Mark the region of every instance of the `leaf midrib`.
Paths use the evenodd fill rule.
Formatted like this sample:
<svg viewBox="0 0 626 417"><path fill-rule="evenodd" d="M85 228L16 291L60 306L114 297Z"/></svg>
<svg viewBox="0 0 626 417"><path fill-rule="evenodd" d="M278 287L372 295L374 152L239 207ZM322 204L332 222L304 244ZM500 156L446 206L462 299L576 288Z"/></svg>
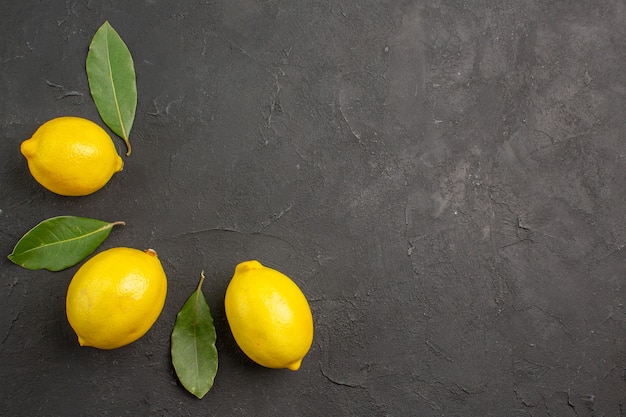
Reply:
<svg viewBox="0 0 626 417"><path fill-rule="evenodd" d="M111 62L109 44L109 28L107 27L105 39L106 46L105 50L106 50L107 63L109 71L109 75L113 97L114 102L119 123L123 138L128 139L122 117L116 92L115 82L113 76L113 72Z"/></svg>
<svg viewBox="0 0 626 417"><path fill-rule="evenodd" d="M95 234L102 232L108 228L112 228L115 224L114 223L110 223L106 225L93 231L76 237L64 240L61 240L31 248L27 250L14 255L15 256L19 255L20 256L35 251L54 246L78 240L87 238Z"/></svg>
<svg viewBox="0 0 626 417"><path fill-rule="evenodd" d="M193 326L193 330L194 338L193 336L194 346L195 366L196 370L195 374L196 378L196 384L197 388L200 388L200 379L199 360L199 356L197 344L197 332L198 310L199 300L201 292L201 287L205 277L204 274L204 270L201 273L201 278L198 287L196 291L195 303L194 314Z"/></svg>

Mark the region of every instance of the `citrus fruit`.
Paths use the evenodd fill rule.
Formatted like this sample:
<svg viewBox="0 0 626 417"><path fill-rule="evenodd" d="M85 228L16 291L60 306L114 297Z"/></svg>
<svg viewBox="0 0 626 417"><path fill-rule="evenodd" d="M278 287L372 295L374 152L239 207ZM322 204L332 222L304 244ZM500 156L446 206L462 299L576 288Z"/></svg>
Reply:
<svg viewBox="0 0 626 417"><path fill-rule="evenodd" d="M84 118L65 116L50 120L41 125L30 138L21 143L20 151L27 160L29 169L33 177L45 188L55 193L66 196L82 196L90 194L100 189L109 181L113 174L122 170L123 162L116 150L112 140L105 130L95 123Z"/></svg>
<svg viewBox="0 0 626 417"><path fill-rule="evenodd" d="M260 365L270 368L287 368L295 371L299 369L303 358L310 348L313 338L313 320L309 305L304 295L295 282L277 270L267 267L254 259L238 264L225 293L225 310L227 319L236 343L248 357Z"/></svg>
<svg viewBox="0 0 626 417"><path fill-rule="evenodd" d="M66 310L68 321L78 337L79 345L106 349L113 349L132 343L144 335L152 326L159 316L165 301L167 289L167 278L155 251L151 249L144 251L123 247L118 247L106 250L92 257L81 266L72 279L68 288L66 300Z"/></svg>

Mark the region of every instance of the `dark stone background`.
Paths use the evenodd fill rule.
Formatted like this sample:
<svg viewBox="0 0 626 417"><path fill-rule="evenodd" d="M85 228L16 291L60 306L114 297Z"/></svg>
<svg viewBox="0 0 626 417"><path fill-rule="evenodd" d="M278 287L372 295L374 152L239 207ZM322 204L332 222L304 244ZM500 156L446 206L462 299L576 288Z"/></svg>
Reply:
<svg viewBox="0 0 626 417"><path fill-rule="evenodd" d="M0 230L0 414L8 416L617 416L626 416L626 267L624 246L626 241L626 4L622 1L280 1L21 1L4 3L0 19ZM125 221L99 249L116 246L151 247L158 251L169 279L169 293L163 313L148 335L131 345L111 352L79 347L63 313L66 288L77 267L58 273L24 270L5 259L19 238L42 219L65 214ZM104 190L83 198L60 197L43 189L30 176L18 146L43 122L60 115L79 115L101 123L89 93L84 63L91 36L108 19L134 54L140 102L131 137L134 151ZM237 262L255 258L292 276L309 298L317 327L314 343L299 372L262 369L244 357L233 341L223 311L223 294ZM204 290L216 321L220 359L215 386L201 402L179 387L170 362L169 338L177 311L195 287L202 269L207 275ZM126 151L122 141L113 137L120 153Z"/></svg>

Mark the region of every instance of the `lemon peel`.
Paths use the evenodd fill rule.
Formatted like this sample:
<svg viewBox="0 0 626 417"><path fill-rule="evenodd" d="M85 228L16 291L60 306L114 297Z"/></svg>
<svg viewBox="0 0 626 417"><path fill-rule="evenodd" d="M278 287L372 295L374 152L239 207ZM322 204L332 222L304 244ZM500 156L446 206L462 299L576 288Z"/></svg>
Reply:
<svg viewBox="0 0 626 417"><path fill-rule="evenodd" d="M299 369L303 359L311 347L313 336L313 320L309 305L304 295L295 282L277 270L267 267L254 259L238 264L225 294L225 310L228 323L237 344L248 357L260 365L270 368L285 368L295 371Z"/></svg>
<svg viewBox="0 0 626 417"><path fill-rule="evenodd" d="M80 117L62 116L48 121L41 125L30 138L21 143L20 150L27 161L30 173L43 187L57 194L65 196L82 196L90 194L100 189L109 181L113 174L122 170L124 164L107 132L94 122Z"/></svg>
<svg viewBox="0 0 626 417"><path fill-rule="evenodd" d="M132 343L147 333L161 313L167 293L167 279L155 250L149 249L145 251L123 247L118 247L103 251L86 261L75 274L69 285L66 298L66 312L69 323L75 332L80 346L90 346L102 349L113 349Z"/></svg>

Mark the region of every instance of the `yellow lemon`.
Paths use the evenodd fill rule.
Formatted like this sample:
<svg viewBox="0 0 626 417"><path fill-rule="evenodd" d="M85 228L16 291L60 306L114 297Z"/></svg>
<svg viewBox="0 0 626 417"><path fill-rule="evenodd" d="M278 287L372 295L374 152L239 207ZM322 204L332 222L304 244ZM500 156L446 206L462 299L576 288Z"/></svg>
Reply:
<svg viewBox="0 0 626 417"><path fill-rule="evenodd" d="M66 196L82 196L90 194L100 189L109 181L113 174L122 170L123 162L117 152L110 136L97 124L89 120L77 117L64 116L50 120L39 127L31 137L23 142L20 148L21 152L27 160L29 169L33 177L45 188L55 193Z"/></svg>
<svg viewBox="0 0 626 417"><path fill-rule="evenodd" d="M113 349L132 343L144 335L152 326L160 314L165 301L167 289L167 278L155 251L151 249L145 251L129 248L119 247L106 250L94 256L82 265L72 279L68 288L66 300L66 310L68 321L78 337L79 345L106 349Z"/></svg>
<svg viewBox="0 0 626 417"><path fill-rule="evenodd" d="M299 369L303 358L310 348L313 338L313 320L309 305L302 291L290 278L278 271L264 266L255 259L238 264L225 294L225 310L228 322L236 342L245 354L260 365L270 368L287 368L295 371Z"/></svg>

